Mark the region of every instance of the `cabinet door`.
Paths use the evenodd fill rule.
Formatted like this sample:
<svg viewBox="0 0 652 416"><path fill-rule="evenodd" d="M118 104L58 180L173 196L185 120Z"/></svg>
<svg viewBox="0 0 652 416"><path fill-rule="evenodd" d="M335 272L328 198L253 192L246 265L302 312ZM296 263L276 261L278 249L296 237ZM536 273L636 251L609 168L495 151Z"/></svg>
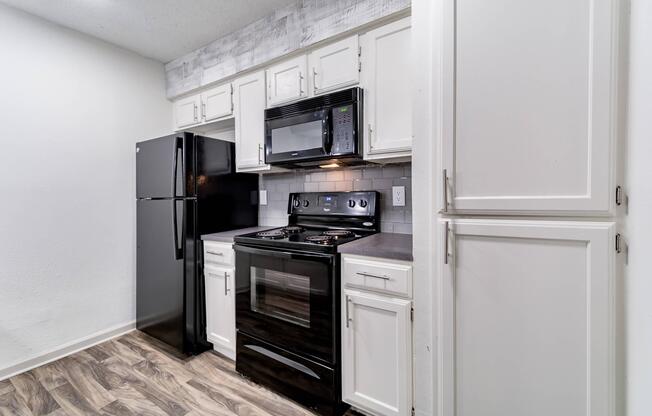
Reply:
<svg viewBox="0 0 652 416"><path fill-rule="evenodd" d="M174 103L175 125L177 130L196 124L200 123L200 110L201 102L200 95L199 94L178 100Z"/></svg>
<svg viewBox="0 0 652 416"><path fill-rule="evenodd" d="M443 222L441 246L450 248L448 264L443 264L442 279L438 287L441 322L439 331L441 398L445 415L468 416L492 416L521 415L536 416L613 415L614 392L613 293L615 259L613 223L474 220L450 221L448 234Z"/></svg>
<svg viewBox="0 0 652 416"><path fill-rule="evenodd" d="M234 81L235 140L236 146L236 160L238 170L259 170L269 168L264 163L264 127L265 93L265 79L264 72L260 71L239 78Z"/></svg>
<svg viewBox="0 0 652 416"><path fill-rule="evenodd" d="M306 54L301 56L285 61L273 66L266 70L267 90L267 106L270 107L281 104L300 99L307 96L307 84L305 75L306 73L307 61Z"/></svg>
<svg viewBox="0 0 652 416"><path fill-rule="evenodd" d="M364 89L365 120L367 124L365 145L366 159L381 159L387 157L407 156L411 155L412 137L412 90L408 75L411 70L411 53L410 16L366 33L360 38L362 67L361 78L361 85Z"/></svg>
<svg viewBox="0 0 652 416"><path fill-rule="evenodd" d="M233 112L232 87L230 83L207 90L201 94L202 100L202 115L205 121L211 121L220 118L232 115Z"/></svg>
<svg viewBox="0 0 652 416"><path fill-rule="evenodd" d="M233 288L234 286L234 268L223 268L212 266L206 266L204 272L205 276L207 337L209 341L213 343L215 350L233 359L235 358L235 308Z"/></svg>
<svg viewBox="0 0 652 416"><path fill-rule="evenodd" d="M359 82L359 57L358 34L318 49L310 53L309 58L311 91L315 95L354 85Z"/></svg>
<svg viewBox="0 0 652 416"><path fill-rule="evenodd" d="M343 400L348 403L374 415L385 416L407 416L411 413L412 403L411 317L410 319L411 301L379 296L344 289L344 298L342 304L342 338Z"/></svg>
<svg viewBox="0 0 652 416"><path fill-rule="evenodd" d="M585 214L608 211L613 208L613 157L617 104L616 86L615 11L612 0L578 1L559 0L543 1L498 0L489 2L482 0L446 1L443 32L443 156L448 178L449 209L461 212L493 212L552 213L567 212Z"/></svg>

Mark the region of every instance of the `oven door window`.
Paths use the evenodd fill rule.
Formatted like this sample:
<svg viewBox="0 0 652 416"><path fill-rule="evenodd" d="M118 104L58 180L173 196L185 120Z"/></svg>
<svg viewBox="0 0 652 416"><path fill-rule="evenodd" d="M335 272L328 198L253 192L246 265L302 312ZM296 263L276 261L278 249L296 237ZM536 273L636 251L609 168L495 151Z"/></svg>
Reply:
<svg viewBox="0 0 652 416"><path fill-rule="evenodd" d="M266 162L273 162L297 160L310 157L323 156L330 152L330 125L329 120L330 110L325 109L317 111L279 118L266 121Z"/></svg>
<svg viewBox="0 0 652 416"><path fill-rule="evenodd" d="M258 313L310 329L310 313L311 305L310 300L311 294L310 277L252 266L250 271L251 287L251 310Z"/></svg>

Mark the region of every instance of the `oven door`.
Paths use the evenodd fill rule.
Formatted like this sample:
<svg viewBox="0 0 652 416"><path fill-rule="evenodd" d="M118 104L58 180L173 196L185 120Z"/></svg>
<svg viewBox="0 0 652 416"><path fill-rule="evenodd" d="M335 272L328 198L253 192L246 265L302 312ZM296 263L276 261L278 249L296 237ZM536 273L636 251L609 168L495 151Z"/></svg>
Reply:
<svg viewBox="0 0 652 416"><path fill-rule="evenodd" d="M323 109L266 120L265 125L266 134L265 141L265 162L269 164L290 164L294 162L326 158L330 155L332 142L331 137L330 109Z"/></svg>
<svg viewBox="0 0 652 416"><path fill-rule="evenodd" d="M331 364L335 363L335 338L334 333L337 307L335 294L337 274L334 255L309 254L271 250L235 245L236 257L236 324L238 331L250 335L286 350Z"/></svg>

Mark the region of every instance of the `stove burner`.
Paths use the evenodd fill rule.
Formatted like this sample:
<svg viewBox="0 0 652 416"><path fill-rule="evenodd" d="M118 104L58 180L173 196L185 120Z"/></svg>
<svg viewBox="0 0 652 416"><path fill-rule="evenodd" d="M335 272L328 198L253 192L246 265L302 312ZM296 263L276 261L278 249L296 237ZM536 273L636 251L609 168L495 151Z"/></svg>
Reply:
<svg viewBox="0 0 652 416"><path fill-rule="evenodd" d="M312 243L324 245L332 244L334 242L335 238L331 236L325 235L317 235L313 236L307 236L305 240Z"/></svg>
<svg viewBox="0 0 652 416"><path fill-rule="evenodd" d="M322 235L327 236L338 238L341 238L352 237L356 234L348 230L329 230L323 232Z"/></svg>
<svg viewBox="0 0 652 416"><path fill-rule="evenodd" d="M268 231L265 231L259 232L255 235L258 237L268 239L281 239L286 237L286 234L281 230L272 230Z"/></svg>
<svg viewBox="0 0 652 416"><path fill-rule="evenodd" d="M290 234L294 234L299 233L304 231L304 228L299 226L289 226L285 227L281 230L283 231Z"/></svg>

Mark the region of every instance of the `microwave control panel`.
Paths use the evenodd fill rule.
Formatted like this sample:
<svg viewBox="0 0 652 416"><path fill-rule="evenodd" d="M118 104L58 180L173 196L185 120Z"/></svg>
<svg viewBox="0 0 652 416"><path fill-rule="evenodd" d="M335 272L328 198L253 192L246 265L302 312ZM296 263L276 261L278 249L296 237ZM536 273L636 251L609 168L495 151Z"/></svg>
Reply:
<svg viewBox="0 0 652 416"><path fill-rule="evenodd" d="M343 154L352 153L355 151L354 144L354 117L355 117L353 105L347 105L343 106L332 108L333 136L333 142L331 150L331 154Z"/></svg>

